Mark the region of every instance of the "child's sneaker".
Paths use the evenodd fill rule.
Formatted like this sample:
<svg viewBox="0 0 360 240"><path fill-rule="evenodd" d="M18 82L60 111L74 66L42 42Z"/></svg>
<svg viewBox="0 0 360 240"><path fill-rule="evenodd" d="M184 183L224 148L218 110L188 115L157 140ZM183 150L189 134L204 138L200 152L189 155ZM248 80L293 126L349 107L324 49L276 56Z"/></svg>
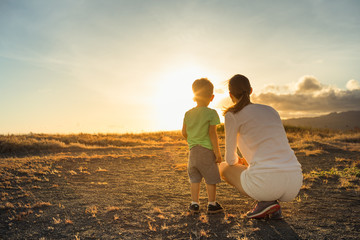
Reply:
<svg viewBox="0 0 360 240"><path fill-rule="evenodd" d="M283 219L283 217L282 213L281 208L278 208L280 209L275 212L269 215L269 219L275 220L279 220Z"/></svg>
<svg viewBox="0 0 360 240"><path fill-rule="evenodd" d="M199 207L199 205L197 204L190 204L189 209L190 212L193 213L199 213L200 212Z"/></svg>
<svg viewBox="0 0 360 240"><path fill-rule="evenodd" d="M246 216L248 218L263 218L270 214L275 212L279 210L280 208L280 206L277 201L259 201L253 210L249 211Z"/></svg>
<svg viewBox="0 0 360 240"><path fill-rule="evenodd" d="M213 205L209 204L208 206L208 210L207 212L211 214L216 213L223 212L224 209L221 207L221 205L216 202L215 205Z"/></svg>

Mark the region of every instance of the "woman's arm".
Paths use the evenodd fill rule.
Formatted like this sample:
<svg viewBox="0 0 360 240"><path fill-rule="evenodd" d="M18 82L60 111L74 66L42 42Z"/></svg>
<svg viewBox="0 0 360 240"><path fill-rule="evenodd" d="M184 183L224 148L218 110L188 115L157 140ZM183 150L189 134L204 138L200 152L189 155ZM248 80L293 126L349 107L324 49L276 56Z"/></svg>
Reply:
<svg viewBox="0 0 360 240"><path fill-rule="evenodd" d="M232 114L233 113L227 113L225 116L225 161L230 165L234 165L238 163L237 146L237 139L238 133L237 131L236 122Z"/></svg>
<svg viewBox="0 0 360 240"><path fill-rule="evenodd" d="M222 162L222 158L219 146L217 133L216 130L216 125L210 125L209 128L209 136L213 147L213 151L214 151L216 157L216 161L217 163L221 163Z"/></svg>

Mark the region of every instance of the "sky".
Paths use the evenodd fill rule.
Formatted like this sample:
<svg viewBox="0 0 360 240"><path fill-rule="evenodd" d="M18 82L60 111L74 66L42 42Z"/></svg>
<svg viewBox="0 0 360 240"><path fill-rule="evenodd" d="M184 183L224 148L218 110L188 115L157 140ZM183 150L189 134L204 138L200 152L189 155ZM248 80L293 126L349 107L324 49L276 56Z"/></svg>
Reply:
<svg viewBox="0 0 360 240"><path fill-rule="evenodd" d="M226 81L235 74L243 74L249 78L253 89L252 102L270 105L277 110L282 118L317 116L333 112L360 110L360 0L276 0L272 1L262 0L251 1L239 0L151 0L61 0L0 0L0 134L47 133L130 133L181 129L184 113L194 106L191 84L195 79L206 77L215 84L215 99L209 106L216 109L221 117L223 108L229 104Z"/></svg>

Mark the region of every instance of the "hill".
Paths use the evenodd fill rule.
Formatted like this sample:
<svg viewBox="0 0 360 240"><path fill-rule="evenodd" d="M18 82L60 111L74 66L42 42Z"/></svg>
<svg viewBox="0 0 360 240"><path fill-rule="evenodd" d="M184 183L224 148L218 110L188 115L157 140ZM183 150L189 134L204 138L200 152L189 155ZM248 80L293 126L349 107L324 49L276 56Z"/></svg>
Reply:
<svg viewBox="0 0 360 240"><path fill-rule="evenodd" d="M297 126L301 127L324 128L344 130L351 130L360 128L360 111L350 111L337 113L336 112L321 116L317 117L298 118L283 120L283 124L286 125Z"/></svg>

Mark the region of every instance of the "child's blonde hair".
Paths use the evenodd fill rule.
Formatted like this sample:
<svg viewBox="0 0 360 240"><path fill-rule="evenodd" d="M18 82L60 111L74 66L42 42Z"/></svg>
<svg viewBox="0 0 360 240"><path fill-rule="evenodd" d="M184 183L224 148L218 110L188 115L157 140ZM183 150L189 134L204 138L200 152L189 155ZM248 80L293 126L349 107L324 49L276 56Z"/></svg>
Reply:
<svg viewBox="0 0 360 240"><path fill-rule="evenodd" d="M192 89L194 94L194 101L198 102L202 102L207 101L212 97L213 93L214 86L213 85L207 78L202 78L195 80L192 85Z"/></svg>

